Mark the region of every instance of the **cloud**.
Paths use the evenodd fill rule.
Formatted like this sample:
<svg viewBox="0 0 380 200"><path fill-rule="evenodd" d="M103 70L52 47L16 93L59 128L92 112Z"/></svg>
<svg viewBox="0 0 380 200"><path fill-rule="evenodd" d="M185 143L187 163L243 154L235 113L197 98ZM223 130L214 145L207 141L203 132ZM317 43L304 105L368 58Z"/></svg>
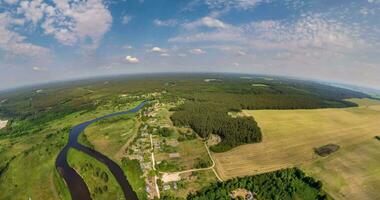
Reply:
<svg viewBox="0 0 380 200"><path fill-rule="evenodd" d="M364 45L364 41L358 37L360 30L357 26L349 26L336 20L329 20L319 14L313 14L305 16L294 22L270 21L272 20L251 23L243 28L246 35L254 35L254 37L248 37L249 43L257 48L272 49L274 48L279 49L283 49L294 50L300 48L320 48L339 51L349 50Z"/></svg>
<svg viewBox="0 0 380 200"><path fill-rule="evenodd" d="M19 55L20 56L37 57L41 57L48 58L50 55L50 50L44 47L27 42L25 37L14 31L10 29L14 24L16 22L9 14L5 12L6 13L0 13L0 48L6 52L11 56Z"/></svg>
<svg viewBox="0 0 380 200"><path fill-rule="evenodd" d="M203 50L199 48L194 48L196 49L191 49L189 52L193 54L198 55L204 54L207 53Z"/></svg>
<svg viewBox="0 0 380 200"><path fill-rule="evenodd" d="M126 45L122 46L122 49L130 49L134 48L130 45Z"/></svg>
<svg viewBox="0 0 380 200"><path fill-rule="evenodd" d="M267 0L205 0L206 5L213 9L227 9L225 10L234 9L245 10L253 8L260 4L261 3L269 1Z"/></svg>
<svg viewBox="0 0 380 200"><path fill-rule="evenodd" d="M125 15L122 19L122 23L125 25L129 23L132 19L132 17L127 15Z"/></svg>
<svg viewBox="0 0 380 200"><path fill-rule="evenodd" d="M149 51L156 53L165 53L168 51L165 49L163 49L159 47L154 47Z"/></svg>
<svg viewBox="0 0 380 200"><path fill-rule="evenodd" d="M163 53L161 54L160 55L160 56L165 57L169 57L171 55L167 53Z"/></svg>
<svg viewBox="0 0 380 200"><path fill-rule="evenodd" d="M35 71L39 71L43 70L39 67L35 66L31 68L33 69L31 70Z"/></svg>
<svg viewBox="0 0 380 200"><path fill-rule="evenodd" d="M137 57L129 56L129 55L125 57L127 58L125 58L128 63L132 63L132 64L140 62L139 61L139 59Z"/></svg>
<svg viewBox="0 0 380 200"><path fill-rule="evenodd" d="M44 17L45 9L47 9L48 5L41 0L34 0L32 1L21 1L19 7L17 8L17 12L18 14L22 14L24 15L26 20L29 21L30 21L35 25Z"/></svg>
<svg viewBox="0 0 380 200"><path fill-rule="evenodd" d="M52 2L48 1L44 2L41 0L33 0L31 1L21 1L17 7L17 15L22 15L27 22L31 22L33 26L40 25L46 35L52 35L59 42L64 45L71 46L79 44L86 50L93 50L97 48L104 34L111 28L112 18L110 11L107 9L102 0L86 0L78 1L56 0Z"/></svg>
<svg viewBox="0 0 380 200"><path fill-rule="evenodd" d="M237 29L239 28L229 27L231 28L219 30L221 29L206 32L202 32L190 34L184 33L186 34L176 36L176 37L169 38L168 42L197 42L208 41L225 42L238 41L242 41L242 35L241 30Z"/></svg>
<svg viewBox="0 0 380 200"><path fill-rule="evenodd" d="M154 25L159 26L165 26L169 27L176 26L178 24L177 20L173 19L163 20L155 19L153 22Z"/></svg>
<svg viewBox="0 0 380 200"><path fill-rule="evenodd" d="M204 26L206 27L213 28L226 28L227 26L226 24L219 20L209 16L207 16L198 20L184 24L183 27L187 29L193 29Z"/></svg>
<svg viewBox="0 0 380 200"><path fill-rule="evenodd" d="M237 54L241 56L243 56L247 55L247 53L243 51L239 50L238 52L237 50Z"/></svg>

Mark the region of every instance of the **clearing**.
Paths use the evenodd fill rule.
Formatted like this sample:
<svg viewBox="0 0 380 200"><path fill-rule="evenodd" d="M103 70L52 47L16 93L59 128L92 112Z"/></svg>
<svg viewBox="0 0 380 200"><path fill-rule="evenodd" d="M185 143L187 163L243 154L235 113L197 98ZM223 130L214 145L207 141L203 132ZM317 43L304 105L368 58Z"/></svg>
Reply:
<svg viewBox="0 0 380 200"><path fill-rule="evenodd" d="M243 145L224 153L213 153L217 169L223 179L235 177L262 173L287 167L298 166L324 183L326 191L336 199L380 199L380 195L377 191L380 186L380 144L374 137L380 133L380 101L365 99L351 99L351 101L358 103L359 107L336 109L288 110L245 110L240 114L248 116L253 116L263 131L263 143ZM313 149L331 143L340 145L340 150L326 157L320 157L314 153Z"/></svg>
<svg viewBox="0 0 380 200"><path fill-rule="evenodd" d="M0 129L4 128L4 126L5 128L8 122L7 120L2 121L4 120L0 120Z"/></svg>

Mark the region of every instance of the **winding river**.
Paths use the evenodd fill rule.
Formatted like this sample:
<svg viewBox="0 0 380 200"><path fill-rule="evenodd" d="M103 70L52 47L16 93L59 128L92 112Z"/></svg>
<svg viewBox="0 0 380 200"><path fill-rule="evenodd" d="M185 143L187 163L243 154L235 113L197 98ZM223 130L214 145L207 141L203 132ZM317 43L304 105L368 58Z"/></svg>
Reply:
<svg viewBox="0 0 380 200"><path fill-rule="evenodd" d="M67 153L70 148L74 148L81 151L103 163L103 164L107 166L119 184L123 191L126 200L138 200L136 193L132 189L132 188L122 170L119 165L110 159L106 156L92 149L82 145L77 141L78 137L84 130L88 126L93 123L103 119L115 116L120 115L137 112L146 104L146 100L134 108L130 110L121 112L114 113L97 118L80 124L72 128L69 134L69 138L68 143L61 151L58 156L56 160L56 167L62 178L63 177L69 189L71 196L72 200L91 200L91 196L88 188L84 181L81 177L74 169L70 167L67 161Z"/></svg>

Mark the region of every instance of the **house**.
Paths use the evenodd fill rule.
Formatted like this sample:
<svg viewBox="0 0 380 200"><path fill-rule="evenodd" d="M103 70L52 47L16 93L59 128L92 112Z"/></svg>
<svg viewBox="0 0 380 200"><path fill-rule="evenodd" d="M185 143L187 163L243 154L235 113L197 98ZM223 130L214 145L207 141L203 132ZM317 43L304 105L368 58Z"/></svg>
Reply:
<svg viewBox="0 0 380 200"><path fill-rule="evenodd" d="M171 158L179 158L180 156L180 154L178 153L170 153L169 156Z"/></svg>

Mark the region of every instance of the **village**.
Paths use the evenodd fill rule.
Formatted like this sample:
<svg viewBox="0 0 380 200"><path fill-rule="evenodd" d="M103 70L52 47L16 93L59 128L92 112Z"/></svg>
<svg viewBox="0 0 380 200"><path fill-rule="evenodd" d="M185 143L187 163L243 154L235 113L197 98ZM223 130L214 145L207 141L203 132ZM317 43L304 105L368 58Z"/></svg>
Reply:
<svg viewBox="0 0 380 200"><path fill-rule="evenodd" d="M204 141L200 138L189 128L182 127L180 128L173 126L170 118L170 108L174 107L179 104L167 103L163 103L158 100L154 100L145 108L141 114L141 124L137 134L127 151L127 157L132 160L138 160L144 177L146 186L145 189L150 200L165 195L184 197L189 193L197 190L213 182L221 179L217 176L211 156L207 146ZM149 94L149 97L158 97L160 93Z"/></svg>

